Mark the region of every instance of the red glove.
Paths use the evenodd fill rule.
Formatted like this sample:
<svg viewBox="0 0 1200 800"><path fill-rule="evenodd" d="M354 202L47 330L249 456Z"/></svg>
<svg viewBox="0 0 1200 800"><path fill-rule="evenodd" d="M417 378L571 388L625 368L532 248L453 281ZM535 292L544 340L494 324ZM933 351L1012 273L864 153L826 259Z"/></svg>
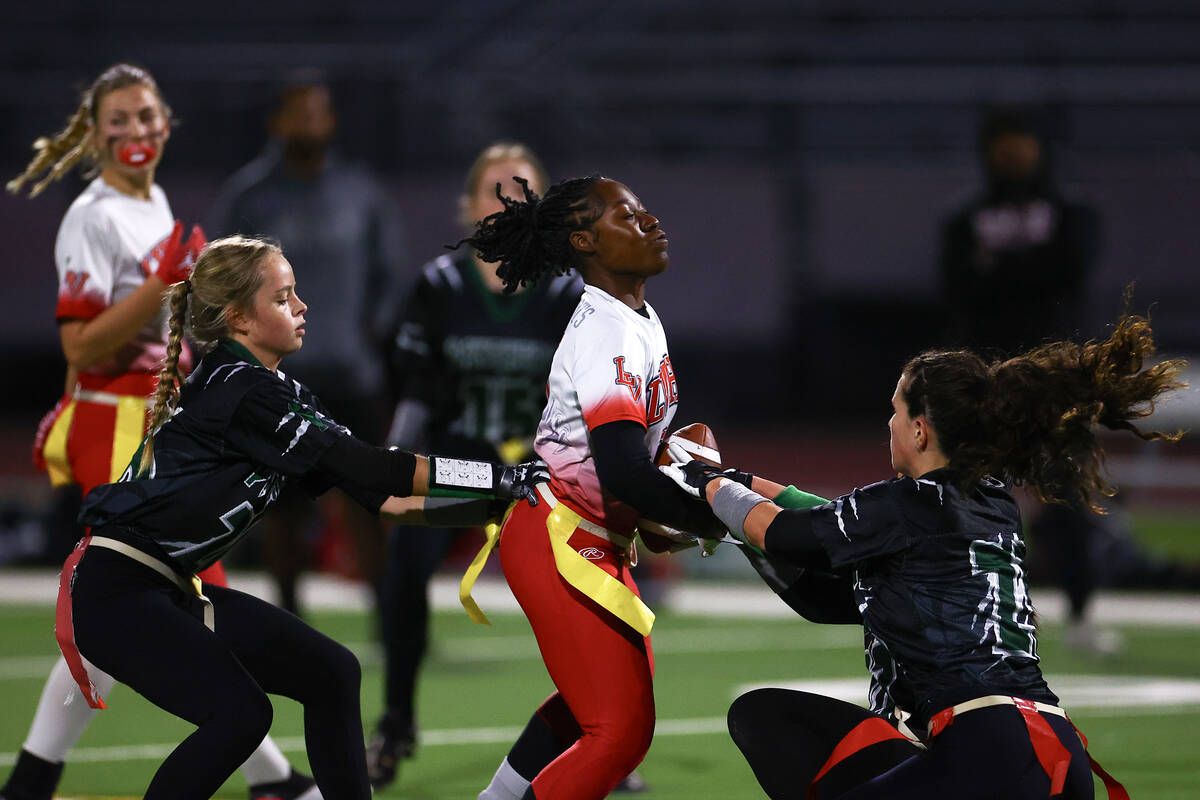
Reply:
<svg viewBox="0 0 1200 800"><path fill-rule="evenodd" d="M50 411L45 414L39 423L32 450L32 462L36 469L43 472L47 471L47 467L44 454L44 450L48 436L56 421L72 398L70 394L64 394Z"/></svg>
<svg viewBox="0 0 1200 800"><path fill-rule="evenodd" d="M194 225L188 238L185 242L182 237L183 223L176 219L172 232L152 248L150 252L141 262L141 266L146 276L156 275L168 286L187 279L191 273L195 260L207 242L204 232L199 225Z"/></svg>

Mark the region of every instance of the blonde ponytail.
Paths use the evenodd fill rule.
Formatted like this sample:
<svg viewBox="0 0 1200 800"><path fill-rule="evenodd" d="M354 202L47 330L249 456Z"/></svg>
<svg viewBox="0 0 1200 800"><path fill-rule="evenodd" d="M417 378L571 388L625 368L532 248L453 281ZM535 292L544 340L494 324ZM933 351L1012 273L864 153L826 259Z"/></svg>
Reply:
<svg viewBox="0 0 1200 800"><path fill-rule="evenodd" d="M92 137L100 103L104 96L115 90L136 85L146 86L154 92L162 108L164 117L170 119L171 113L150 73L144 69L131 64L121 63L106 69L84 92L78 107L63 130L53 137L39 137L33 144L35 154L23 173L7 183L6 189L16 195L26 183L45 173L47 174L30 189L29 198L36 197L52 182L60 179L78 164L83 164L85 177L92 177L97 156Z"/></svg>
<svg viewBox="0 0 1200 800"><path fill-rule="evenodd" d="M188 307L188 296L191 290L191 280L186 280L172 286L168 294L170 312L169 323L169 333L164 364L160 371L152 407L148 414L148 433L142 448L136 476L144 478L153 462L153 435L170 416L178 401L180 389L184 376L179 366L179 359L182 351L184 330Z"/></svg>
<svg viewBox="0 0 1200 800"><path fill-rule="evenodd" d="M87 150L91 128L91 110L86 103L80 105L71 118L66 128L54 137L40 137L32 144L36 153L23 173L6 184L7 191L16 195L25 183L48 171L45 177L33 186L29 193L31 199L43 191L49 183L59 179L81 160Z"/></svg>
<svg viewBox="0 0 1200 800"><path fill-rule="evenodd" d="M168 295L170 314L166 358L160 373L153 404L148 414L148 431L137 467L136 477L146 477L153 462L153 442L155 433L171 416L178 403L183 375L178 364L186 326L194 340L202 345L210 345L229 334L227 314L233 308L248 310L253 307L254 297L265 279L260 264L270 255L282 253L279 245L273 242L235 235L210 242L197 259L190 279L171 286Z"/></svg>

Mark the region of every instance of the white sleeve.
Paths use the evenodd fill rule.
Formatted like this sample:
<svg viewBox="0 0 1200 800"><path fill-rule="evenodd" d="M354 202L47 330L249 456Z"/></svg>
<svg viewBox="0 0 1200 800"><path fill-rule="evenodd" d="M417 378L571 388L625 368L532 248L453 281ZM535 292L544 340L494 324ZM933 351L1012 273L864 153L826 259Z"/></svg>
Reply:
<svg viewBox="0 0 1200 800"><path fill-rule="evenodd" d="M644 399L647 345L636 330L610 317L596 314L584 319L576 333L586 346L576 347L571 369L575 389L586 427L590 430L612 421L631 420L645 426L647 421Z"/></svg>
<svg viewBox="0 0 1200 800"><path fill-rule="evenodd" d="M109 220L102 215L72 208L68 213L60 226L55 247L55 258L59 282L56 319L92 319L111 304L114 281L114 270L116 237Z"/></svg>

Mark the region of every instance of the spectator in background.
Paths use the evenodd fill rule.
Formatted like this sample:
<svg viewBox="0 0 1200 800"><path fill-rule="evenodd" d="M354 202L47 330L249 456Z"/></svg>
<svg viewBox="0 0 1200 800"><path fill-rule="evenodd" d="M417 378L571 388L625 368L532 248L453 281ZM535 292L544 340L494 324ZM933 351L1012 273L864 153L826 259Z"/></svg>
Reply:
<svg viewBox="0 0 1200 800"><path fill-rule="evenodd" d="M584 290L581 278L574 272L507 294L494 264L482 261L474 250L465 249L429 261L408 293L403 316L394 325L389 363L399 402L387 443L403 448L418 442L442 455L517 463L532 456L533 437L540 419L551 362L558 342ZM380 789L394 781L399 760L412 754L416 738L415 694L417 674L426 651L429 615L428 583L448 553L458 529L433 529L398 531L389 537L379 610L385 651L385 710L366 753L372 787ZM550 182L540 161L527 146L513 142L497 142L483 149L469 169L460 203L460 222L468 233L486 216L505 210L497 192L507 197L522 197L522 190L513 178L524 178L534 192L543 192Z"/></svg>
<svg viewBox="0 0 1200 800"><path fill-rule="evenodd" d="M1015 108L996 108L985 113L980 125L979 146L987 184L982 195L951 216L943 231L941 270L949 309L950 335L954 343L999 351L1008 356L1050 337L1076 335L1082 326L1085 285L1093 267L1099 239L1099 220L1093 209L1066 201L1053 182L1047 145L1028 115Z"/></svg>
<svg viewBox="0 0 1200 800"><path fill-rule="evenodd" d="M1085 288L1098 248L1100 222L1093 209L1066 201L1054 183L1046 142L1028 114L1017 108L1001 107L986 111L981 121L978 144L987 183L982 195L954 214L944 228L941 267L949 316L951 343L973 347L1007 357L1054 337L1079 337L1083 322ZM1087 611L1097 583L1090 553L1098 516L1080 504L1046 504L1030 514L1029 533L1033 549L1042 548L1041 562L1068 597L1068 629L1064 642L1078 649L1099 654L1113 653L1120 645L1115 632L1097 630L1087 622Z"/></svg>
<svg viewBox="0 0 1200 800"><path fill-rule="evenodd" d="M55 486L77 485L81 495L121 477L147 429L146 402L158 385L158 369L167 351L168 318L163 292L189 278L193 262L205 244L203 231L195 225L185 241L183 224L174 219L165 192L154 180L173 126L171 111L151 73L136 65L120 62L103 71L88 87L64 131L35 141L36 154L24 172L6 185L16 195L31 180L31 198L78 166L89 182L62 219L53 249L60 285L55 314L67 367L64 396L43 420L36 437L34 459ZM116 681L110 674L59 658L46 681L30 731L7 781L0 790L0 800L50 800L58 786L68 754L85 731ZM251 800L317 800L321 794L310 777L294 771L276 744L268 736L243 766ZM197 576L207 585L226 586L224 567L217 561ZM81 698L73 674L86 672L97 695ZM191 353L186 348L178 354L181 374L190 369ZM69 627L69 615L55 626Z"/></svg>
<svg viewBox="0 0 1200 800"><path fill-rule="evenodd" d="M329 86L319 74L305 73L294 76L283 88L269 120L270 141L264 153L228 179L212 211L212 230L218 235L267 236L289 242L289 256L302 277L304 294L321 300L308 315L309 328L316 334L309 346L289 360L290 371L323 398L333 415L366 442L382 443L387 418L380 330L383 322L393 316L379 301L397 295L392 287L405 256L401 220L379 183L365 168L343 161L332 149L337 120ZM316 517L307 498L297 495L264 520L264 560L279 582L280 605L297 613L296 582L309 557L309 547L296 545ZM356 545L362 575L375 585L382 556L382 531L378 520L343 498L338 514Z"/></svg>

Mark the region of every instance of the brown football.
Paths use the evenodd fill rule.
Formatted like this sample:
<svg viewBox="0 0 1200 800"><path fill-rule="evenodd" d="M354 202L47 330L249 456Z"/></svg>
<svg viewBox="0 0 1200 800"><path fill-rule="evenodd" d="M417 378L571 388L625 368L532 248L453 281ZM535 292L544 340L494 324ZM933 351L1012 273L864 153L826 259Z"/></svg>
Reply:
<svg viewBox="0 0 1200 800"><path fill-rule="evenodd" d="M660 466L668 465L674 462L669 451L668 445L672 439L693 458L699 459L714 466L720 466L721 459L718 445L714 435L708 426L702 423L692 423L673 432L664 443L656 463Z"/></svg>
<svg viewBox="0 0 1200 800"><path fill-rule="evenodd" d="M700 459L714 466L720 466L721 462L719 450L715 437L710 428L702 423L694 423L683 427L672 433L664 443L656 461L659 466L669 465L677 461L672 456L668 446L672 441L692 458ZM671 552L696 546L695 539L668 526L643 518L637 522L641 538L648 549L655 553Z"/></svg>

